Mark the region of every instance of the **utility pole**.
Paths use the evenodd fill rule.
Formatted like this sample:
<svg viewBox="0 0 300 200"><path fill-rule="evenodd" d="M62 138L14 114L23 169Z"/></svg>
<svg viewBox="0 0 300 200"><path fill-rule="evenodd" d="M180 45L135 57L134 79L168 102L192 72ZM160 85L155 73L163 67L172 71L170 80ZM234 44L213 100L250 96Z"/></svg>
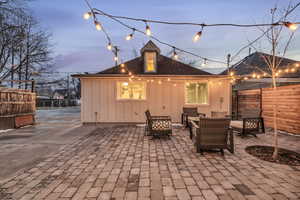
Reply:
<svg viewBox="0 0 300 200"><path fill-rule="evenodd" d="M15 87L14 86L14 81L13 83L14 77L14 48L12 45L11 52L12 50L12 53L11 66L12 64L11 69L11 88Z"/></svg>
<svg viewBox="0 0 300 200"><path fill-rule="evenodd" d="M69 106L70 102L70 73L67 73L67 99L68 103L67 101L67 106Z"/></svg>
<svg viewBox="0 0 300 200"><path fill-rule="evenodd" d="M230 66L230 62L231 54L228 54L227 57L227 73L229 76Z"/></svg>
<svg viewBox="0 0 300 200"><path fill-rule="evenodd" d="M29 69L29 37L30 27L28 24L28 28L26 36L26 60L25 75L25 81L26 79L25 85L25 89L27 89L28 85L27 81L29 80L28 74L29 72L28 73Z"/></svg>

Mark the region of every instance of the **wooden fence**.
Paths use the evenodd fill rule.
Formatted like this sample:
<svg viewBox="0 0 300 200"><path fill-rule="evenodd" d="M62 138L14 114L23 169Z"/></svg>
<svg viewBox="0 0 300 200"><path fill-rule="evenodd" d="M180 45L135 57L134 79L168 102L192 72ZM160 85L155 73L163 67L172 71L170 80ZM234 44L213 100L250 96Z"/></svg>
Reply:
<svg viewBox="0 0 300 200"><path fill-rule="evenodd" d="M277 107L277 119L278 129L291 133L298 134L300 135L300 85L292 85L288 86L282 86L277 88L275 92L272 88L267 88L251 90L245 90L237 91L233 97L233 113L237 114L242 115L250 110L258 109L262 111L262 117L264 118L265 126L268 127L273 127L273 110L275 104Z"/></svg>
<svg viewBox="0 0 300 200"><path fill-rule="evenodd" d="M36 97L35 93L30 92L25 90L13 89L4 88L0 88L0 129L12 128L16 128L21 126L30 124L34 123L34 118L36 107L35 105Z"/></svg>

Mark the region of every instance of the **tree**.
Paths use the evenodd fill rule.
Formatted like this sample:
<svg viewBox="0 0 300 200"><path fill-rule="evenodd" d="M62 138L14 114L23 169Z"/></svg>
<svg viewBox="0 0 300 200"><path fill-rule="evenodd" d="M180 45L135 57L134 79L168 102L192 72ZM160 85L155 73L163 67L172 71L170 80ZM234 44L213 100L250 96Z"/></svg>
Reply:
<svg viewBox="0 0 300 200"><path fill-rule="evenodd" d="M276 95L277 85L277 78L279 77L282 70L279 69L282 63L283 58L284 58L292 40L294 33L289 30L284 26L272 26L266 30L259 29L264 35L269 45L270 49L270 54L260 54L267 66L267 69L263 70L254 66L253 67L258 69L263 72L264 76L269 76L272 80L273 94ZM278 13L280 13L276 5L271 11L271 20L272 24L276 24L278 22L286 22L288 15L297 8L300 4L299 2L297 5L293 6L289 5L287 9L285 10L283 15L280 17ZM272 157L276 161L278 157L278 137L277 116L277 112L278 108L276 100L274 101L273 110L273 127L274 131L273 144L274 149ZM283 37L283 35L286 30L288 30L288 36ZM257 49L253 44L250 45L254 48ZM285 25L289 28L288 24ZM280 20L276 20L277 17Z"/></svg>
<svg viewBox="0 0 300 200"><path fill-rule="evenodd" d="M8 79L9 75L13 79L16 72L19 80L30 80L31 76L37 72L45 70L45 66L49 66L51 60L50 53L51 55L49 40L50 36L51 35L44 31L39 29L38 24L35 20L23 6L23 1L12 0L8 1L1 1L0 4L0 80ZM24 87L27 88L27 83Z"/></svg>

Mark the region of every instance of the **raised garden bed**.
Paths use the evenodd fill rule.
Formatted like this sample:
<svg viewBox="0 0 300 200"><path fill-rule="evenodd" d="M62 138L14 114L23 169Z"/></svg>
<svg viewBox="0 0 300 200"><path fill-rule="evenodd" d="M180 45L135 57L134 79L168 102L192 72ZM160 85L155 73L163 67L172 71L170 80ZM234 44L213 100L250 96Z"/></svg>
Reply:
<svg viewBox="0 0 300 200"><path fill-rule="evenodd" d="M272 156L274 149L273 147L269 146L262 146L256 145L254 146L249 146L245 148L246 152L262 160L275 163L288 165L295 166L300 166L300 154L296 152L285 149L279 148L278 157L277 161L273 159Z"/></svg>

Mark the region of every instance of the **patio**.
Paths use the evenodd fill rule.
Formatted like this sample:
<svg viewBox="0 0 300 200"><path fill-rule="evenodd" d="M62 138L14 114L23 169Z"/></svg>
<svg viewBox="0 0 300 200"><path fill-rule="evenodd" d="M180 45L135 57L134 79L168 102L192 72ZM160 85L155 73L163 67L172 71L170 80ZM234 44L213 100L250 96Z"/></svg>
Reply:
<svg viewBox="0 0 300 200"><path fill-rule="evenodd" d="M60 148L58 152L51 154L33 168L18 173L14 177L0 183L0 199L84 199L96 200L101 199L163 199L167 200L174 199L207 199L211 200L218 199L300 199L300 166L292 167L265 162L252 157L244 151L245 146L253 144L271 144L272 137L270 133L258 135L258 138L250 137L245 138L235 137L236 153L231 154L225 150L225 158L218 153L206 153L202 156L196 153L189 137L188 129L175 128L170 140L150 140L149 136L144 136L144 129L136 126L100 126L95 130L75 141ZM300 137L280 135L279 142L280 146L300 152ZM87 126L72 130L75 132L89 130Z"/></svg>

